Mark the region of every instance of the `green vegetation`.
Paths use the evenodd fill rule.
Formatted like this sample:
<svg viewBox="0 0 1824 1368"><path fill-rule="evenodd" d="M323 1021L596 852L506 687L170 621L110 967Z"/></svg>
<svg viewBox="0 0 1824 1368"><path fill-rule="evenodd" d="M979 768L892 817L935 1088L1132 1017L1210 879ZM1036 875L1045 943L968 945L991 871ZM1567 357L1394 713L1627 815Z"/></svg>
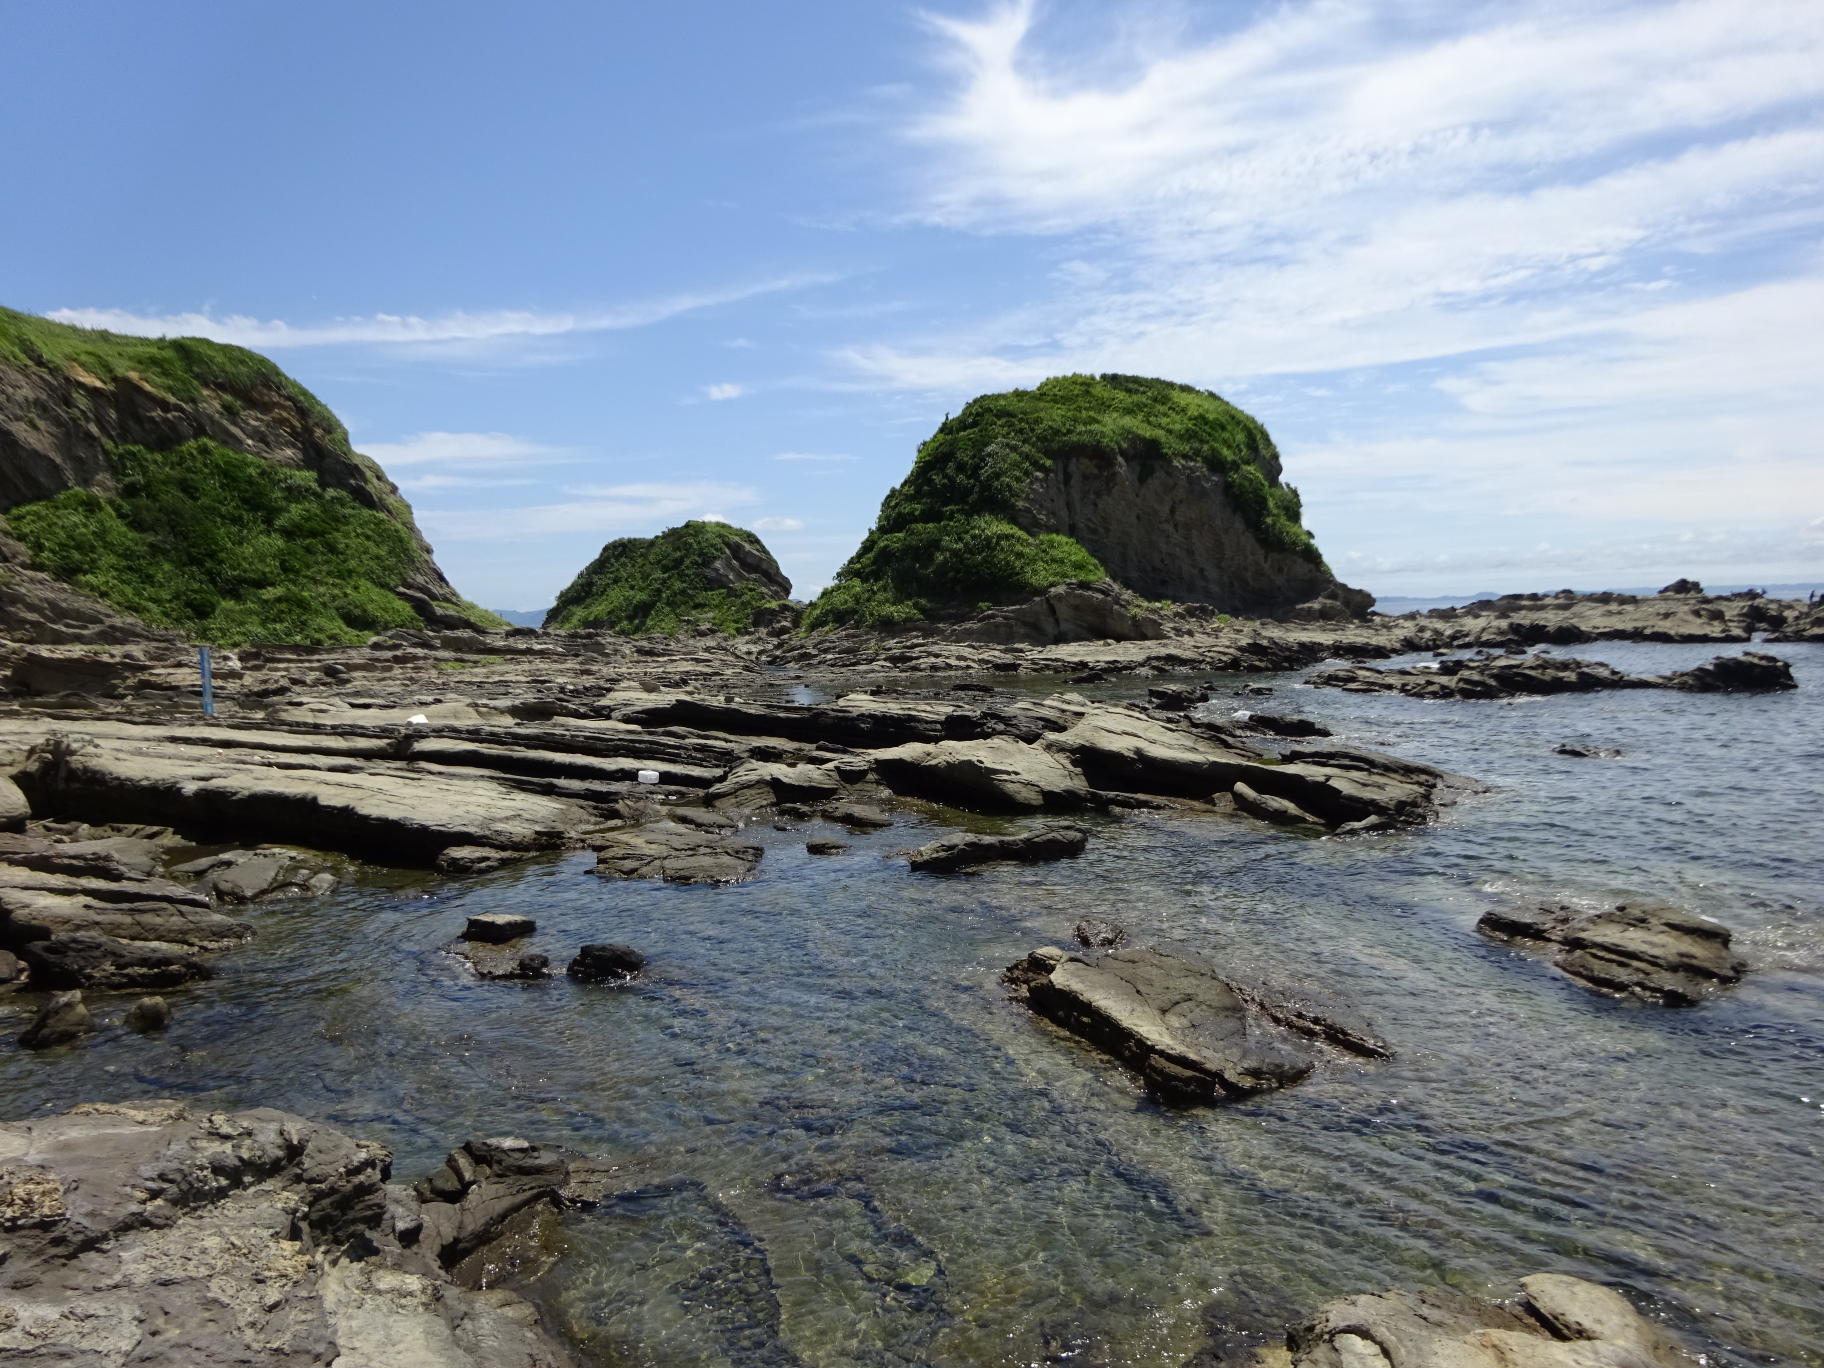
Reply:
<svg viewBox="0 0 1824 1368"><path fill-rule="evenodd" d="M1087 550L1066 535L1026 533L1011 520L1031 482L1061 457L1112 455L1199 463L1222 476L1230 502L1265 545L1322 564L1318 551L1302 524L1298 492L1275 481L1276 451L1260 423L1210 392L1171 382L1132 376L1080 374L1049 379L1034 388L975 398L924 443L906 480L886 496L874 529L805 616L806 630L843 624L887 629L986 598L1001 601L1030 596L1065 580L1102 580L1108 575Z"/></svg>
<svg viewBox="0 0 1824 1368"><path fill-rule="evenodd" d="M407 577L421 555L408 527L362 506L342 491L324 489L315 478L203 439L165 451L120 447L111 454L119 489L117 498L77 489L9 512L10 531L32 554L34 566L155 625L176 628L198 640L222 644L354 644L381 630L420 626L418 616L389 588Z"/></svg>
<svg viewBox="0 0 1824 1368"><path fill-rule="evenodd" d="M623 538L607 543L594 561L560 594L545 621L546 629L607 629L623 635L674 634L687 626L707 624L731 635L751 629L756 613L781 601L790 588L757 534L719 522L690 521L649 538ZM721 572L711 576L709 567L719 563Z"/></svg>
<svg viewBox="0 0 1824 1368"><path fill-rule="evenodd" d="M347 431L326 406L269 359L247 349L198 338L152 339L74 326L0 307L0 363L67 372L74 366L105 383L132 376L172 399L194 404L210 398L232 417L241 413L247 394L268 388L301 404L330 445L348 449Z"/></svg>

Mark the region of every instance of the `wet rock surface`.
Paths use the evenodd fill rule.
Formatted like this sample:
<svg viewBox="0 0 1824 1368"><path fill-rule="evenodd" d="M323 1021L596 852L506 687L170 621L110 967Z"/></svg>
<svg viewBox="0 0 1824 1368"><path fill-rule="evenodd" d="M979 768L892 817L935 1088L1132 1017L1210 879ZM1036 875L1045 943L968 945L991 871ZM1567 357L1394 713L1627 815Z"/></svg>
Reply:
<svg viewBox="0 0 1824 1368"><path fill-rule="evenodd" d="M1689 1368L1701 1361L1686 1354L1670 1334L1644 1316L1614 1289L1566 1275L1547 1273L1521 1278L1522 1295L1510 1302L1484 1301L1449 1290L1393 1290L1340 1298L1289 1331L1283 1345L1197 1356L1186 1368Z"/></svg>
<svg viewBox="0 0 1824 1368"><path fill-rule="evenodd" d="M1079 827L1058 824L1042 826L1020 834L1006 835L963 833L940 838L908 853L907 858L911 870L930 873L944 873L1002 861L1030 863L1066 859L1081 854L1087 843L1087 832Z"/></svg>
<svg viewBox="0 0 1824 1368"><path fill-rule="evenodd" d="M596 873L606 878L653 879L689 884L724 884L738 882L750 876L763 855L762 847L677 822L663 821L604 836L597 846Z"/></svg>
<svg viewBox="0 0 1824 1368"><path fill-rule="evenodd" d="M647 962L644 954L630 946L617 943L596 943L582 946L566 969L570 977L582 982L607 983L625 982L639 973Z"/></svg>
<svg viewBox="0 0 1824 1368"><path fill-rule="evenodd" d="M1593 988L1675 1006L1691 1006L1717 990L1740 981L1747 965L1732 949L1732 932L1719 923L1668 908L1625 904L1594 912L1560 904L1490 910L1478 920L1478 929L1488 936L1519 944L1555 948L1551 963L1573 979Z"/></svg>
<svg viewBox="0 0 1824 1368"><path fill-rule="evenodd" d="M215 1114L162 1101L83 1105L61 1115L0 1124L0 1200L9 1249L0 1302L0 1358L72 1364L387 1364L397 1368L569 1368L573 1358L545 1335L530 1304L505 1288L466 1285L450 1269L505 1234L510 1218L581 1183L582 1165L567 1155L518 1141L475 1142L452 1155L449 1176L414 1191L391 1184L386 1149L270 1108Z"/></svg>
<svg viewBox="0 0 1824 1368"><path fill-rule="evenodd" d="M1318 1060L1310 1042L1319 1040L1358 1055L1386 1058L1392 1051L1349 1009L1309 992L1290 993L1271 985L1226 976L1203 961L1150 948L1116 949L1094 958L1044 946L1009 968L1003 978L1016 997L1040 1015L1079 1036L1135 1071L1151 1096L1176 1106L1202 1105L1290 1086L1307 1078Z"/></svg>

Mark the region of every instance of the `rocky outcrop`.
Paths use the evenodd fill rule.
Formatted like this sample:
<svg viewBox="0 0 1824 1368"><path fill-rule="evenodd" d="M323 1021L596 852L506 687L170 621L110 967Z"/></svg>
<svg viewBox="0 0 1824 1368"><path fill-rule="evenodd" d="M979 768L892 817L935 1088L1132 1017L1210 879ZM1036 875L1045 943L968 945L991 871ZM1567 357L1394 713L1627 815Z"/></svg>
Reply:
<svg viewBox="0 0 1824 1368"><path fill-rule="evenodd" d="M1166 625L1152 606L1135 594L1110 581L1061 583L1025 602L987 609L947 630L946 638L956 642L1057 644L1103 640L1118 641L1160 640L1167 636Z"/></svg>
<svg viewBox="0 0 1824 1368"><path fill-rule="evenodd" d="M1572 978L1592 988L1674 1006L1692 1006L1715 991L1739 981L1746 969L1745 962L1731 950L1732 932L1720 923L1667 908L1625 904L1593 913L1564 905L1494 909L1482 915L1477 928L1492 937L1512 942L1554 948L1552 964Z"/></svg>
<svg viewBox="0 0 1824 1368"><path fill-rule="evenodd" d="M1669 689L1690 692L1778 691L1797 687L1789 663L1765 653L1749 652L1737 657L1720 657L1695 668L1657 676L1632 676L1603 663L1543 654L1486 658L1461 658L1397 669L1361 666L1311 673L1307 683L1354 692L1394 692L1425 699L1502 699L1516 696L1590 692L1607 689Z"/></svg>
<svg viewBox="0 0 1824 1368"><path fill-rule="evenodd" d="M1343 597L1303 526L1297 493L1282 483L1279 455L1261 424L1212 393L1172 382L1121 375L1074 375L971 401L922 446L908 478L886 497L875 527L806 616L807 626L901 627L916 621L951 621L989 607L962 635L973 641L1066 641L1106 630L1124 639L1152 636L1157 619L1109 596L1093 600L1084 585L1104 580L1143 599L1199 603L1225 612L1275 614L1318 600L1344 611L1366 612L1369 596Z"/></svg>
<svg viewBox="0 0 1824 1368"><path fill-rule="evenodd" d="M944 873L996 862L1045 862L1076 857L1085 849L1088 834L1082 828L1064 825L1047 825L1016 834L959 833L940 838L908 853L908 864L915 872Z"/></svg>
<svg viewBox="0 0 1824 1368"><path fill-rule="evenodd" d="M722 522L690 521L649 538L621 538L606 544L596 558L560 593L543 626L548 630L598 629L625 635L672 634L695 627L734 633L795 622L797 609L789 603L791 585L757 534Z"/></svg>
<svg viewBox="0 0 1824 1368"><path fill-rule="evenodd" d="M465 1276L460 1263L504 1236L533 1208L549 1208L589 1182L586 1164L517 1139L470 1143L417 1192L391 1184L387 1150L293 1115L267 1109L214 1114L160 1101L78 1106L65 1114L0 1124L0 1213L9 1252L0 1284L0 1359L104 1366L161 1363L203 1368L337 1363L355 1368L572 1368L572 1357L543 1333L531 1305L512 1292Z"/></svg>
<svg viewBox="0 0 1824 1368"><path fill-rule="evenodd" d="M1686 1355L1670 1335L1612 1289L1563 1274L1536 1274L1519 1280L1524 1295L1510 1302L1489 1302L1446 1290L1394 1290L1339 1298L1287 1333L1283 1345L1193 1359L1196 1368L1693 1368L1703 1360Z"/></svg>
<svg viewBox="0 0 1824 1368"><path fill-rule="evenodd" d="M1093 959L1044 946L1009 968L1003 980L1032 1010L1086 1040L1136 1072L1151 1095L1175 1105L1207 1104L1293 1085L1309 1075L1318 1060L1309 1043L1316 1039L1367 1057L1386 1057L1392 1052L1351 1010L1307 992L1292 993L1222 974L1208 963L1154 949L1116 949Z"/></svg>
<svg viewBox="0 0 1824 1368"><path fill-rule="evenodd" d="M71 327L0 308L0 515L78 489L111 499L121 491L117 449L135 447L161 453L200 439L310 478L320 490L335 492L403 527L411 547L398 580L382 587L427 625L471 626L495 621L463 603L436 565L398 490L372 460L354 451L343 426L321 403L263 356L201 339L145 339ZM121 641L147 631L129 615L44 576L20 571L30 560L0 522L0 613L15 641Z"/></svg>
<svg viewBox="0 0 1824 1368"><path fill-rule="evenodd" d="M684 884L729 884L749 878L762 856L762 846L673 821L661 821L603 836L596 841L597 858L596 873L604 877L628 879L655 879Z"/></svg>
<svg viewBox="0 0 1824 1368"><path fill-rule="evenodd" d="M1054 753L1008 736L975 741L910 744L874 752L870 758L877 775L895 792L941 800L961 807L990 812L1079 808L1089 799L1089 788L1080 770Z"/></svg>

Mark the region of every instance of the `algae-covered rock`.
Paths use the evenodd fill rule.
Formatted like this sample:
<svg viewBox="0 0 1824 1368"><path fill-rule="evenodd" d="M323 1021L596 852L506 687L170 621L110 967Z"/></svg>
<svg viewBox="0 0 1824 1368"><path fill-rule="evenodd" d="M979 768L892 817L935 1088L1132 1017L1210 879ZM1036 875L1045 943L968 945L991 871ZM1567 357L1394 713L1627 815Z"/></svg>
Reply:
<svg viewBox="0 0 1824 1368"><path fill-rule="evenodd" d="M391 628L502 626L498 619L460 600L434 562L405 502L375 462L352 449L345 428L324 405L264 356L197 338L149 339L75 327L0 308L0 615L13 639L35 641L116 641L164 628L218 643L353 644Z"/></svg>
<svg viewBox="0 0 1824 1368"><path fill-rule="evenodd" d="M558 597L543 626L549 630L601 629L626 635L673 634L693 626L708 626L733 635L793 615L788 601L792 587L759 537L750 531L714 521L690 521L649 538L623 538L607 543L599 554Z"/></svg>
<svg viewBox="0 0 1824 1368"><path fill-rule="evenodd" d="M1064 582L1114 582L1144 599L1205 603L1230 612L1265 614L1286 611L1332 592L1337 584L1302 525L1298 493L1281 482L1279 455L1261 424L1212 393L1174 382L1121 375L1073 375L973 400L922 446L909 477L886 497L874 529L806 616L807 627L854 625L884 628L1026 600Z"/></svg>

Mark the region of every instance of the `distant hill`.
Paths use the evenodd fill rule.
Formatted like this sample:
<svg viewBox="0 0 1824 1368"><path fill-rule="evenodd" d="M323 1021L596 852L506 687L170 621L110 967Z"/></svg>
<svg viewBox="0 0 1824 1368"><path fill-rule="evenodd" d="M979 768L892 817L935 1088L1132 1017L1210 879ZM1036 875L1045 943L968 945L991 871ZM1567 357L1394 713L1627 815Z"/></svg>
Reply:
<svg viewBox="0 0 1824 1368"><path fill-rule="evenodd" d="M491 612L511 625L525 627L541 627L550 610L513 610L495 609Z"/></svg>

